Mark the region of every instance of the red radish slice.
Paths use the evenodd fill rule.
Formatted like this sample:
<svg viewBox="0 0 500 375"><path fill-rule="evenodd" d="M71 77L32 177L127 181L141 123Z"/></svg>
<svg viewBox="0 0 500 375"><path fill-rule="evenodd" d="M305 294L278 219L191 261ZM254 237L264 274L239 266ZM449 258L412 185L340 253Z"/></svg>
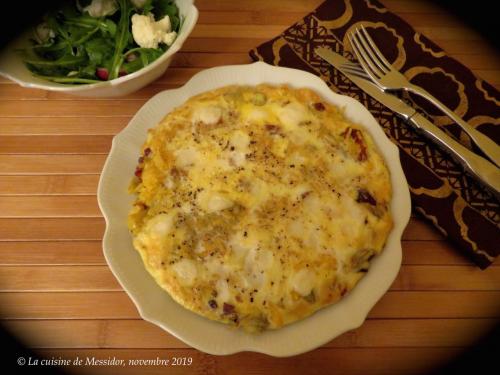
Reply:
<svg viewBox="0 0 500 375"><path fill-rule="evenodd" d="M108 80L109 76L109 73L107 69L106 68L98 67L96 70L96 75L99 79L104 80Z"/></svg>

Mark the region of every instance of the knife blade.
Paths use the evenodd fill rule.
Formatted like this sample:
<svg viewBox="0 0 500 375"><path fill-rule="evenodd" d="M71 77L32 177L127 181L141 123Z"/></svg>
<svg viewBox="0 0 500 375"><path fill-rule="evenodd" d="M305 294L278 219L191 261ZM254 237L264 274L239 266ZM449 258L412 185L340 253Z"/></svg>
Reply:
<svg viewBox="0 0 500 375"><path fill-rule="evenodd" d="M326 47L320 47L314 50L316 54L336 68L363 91L388 108L401 118L408 124L438 145L443 151L447 153L464 168L467 172L478 180L494 194L500 200L500 169L484 158L474 153L456 141L410 106L396 96L386 93L374 83L353 73L352 69L346 69L345 64L351 63L348 59Z"/></svg>

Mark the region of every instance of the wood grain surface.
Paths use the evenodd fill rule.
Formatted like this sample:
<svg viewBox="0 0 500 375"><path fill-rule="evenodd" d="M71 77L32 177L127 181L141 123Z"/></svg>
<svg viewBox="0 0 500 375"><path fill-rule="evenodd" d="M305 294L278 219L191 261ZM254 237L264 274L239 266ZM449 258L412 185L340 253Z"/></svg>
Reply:
<svg viewBox="0 0 500 375"><path fill-rule="evenodd" d="M250 62L248 50L274 36L317 6L322 0L290 0L286 2L275 0L236 1L230 0L197 0L200 16L198 25L163 77L140 91L119 99L78 98L59 93L25 89L0 77L0 317L4 326L29 347L34 348L39 358L82 358L140 360L193 358L191 365L166 366L140 363L123 366L70 366L72 373L83 374L341 374L420 374L448 361L471 345L500 321L500 265L498 261L484 272L474 266L432 227L417 216L413 216L403 238L403 266L391 289L377 304L359 329L346 333L314 351L290 358L275 358L253 352L219 357L199 352L156 326L144 321L105 263L100 243L105 224L97 204L96 191L99 177L113 138L152 95L183 84L194 74L207 67ZM498 52L476 32L434 4L423 0L382 0L385 5L493 85L500 88L500 61Z"/></svg>

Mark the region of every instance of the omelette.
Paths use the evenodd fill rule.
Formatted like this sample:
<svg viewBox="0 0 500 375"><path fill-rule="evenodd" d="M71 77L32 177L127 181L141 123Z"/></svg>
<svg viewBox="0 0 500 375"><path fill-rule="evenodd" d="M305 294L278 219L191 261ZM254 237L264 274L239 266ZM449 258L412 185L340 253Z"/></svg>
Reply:
<svg viewBox="0 0 500 375"><path fill-rule="evenodd" d="M270 85L244 86L234 85L199 94L173 110L155 127L149 130L129 190L136 197L127 219L135 249L139 252L145 267L158 284L179 304L204 317L254 332L276 329L304 318L344 297L367 272L372 258L381 251L392 228L390 209L391 191L390 174L368 131L344 118L342 110L324 100L312 90Z"/></svg>

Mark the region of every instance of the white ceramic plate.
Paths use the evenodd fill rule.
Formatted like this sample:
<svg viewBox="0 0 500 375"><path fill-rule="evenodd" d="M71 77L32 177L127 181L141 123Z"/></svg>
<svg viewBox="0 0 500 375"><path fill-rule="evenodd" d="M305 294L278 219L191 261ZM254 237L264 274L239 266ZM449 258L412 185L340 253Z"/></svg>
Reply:
<svg viewBox="0 0 500 375"><path fill-rule="evenodd" d="M295 69L279 68L259 62L248 65L217 67L200 72L181 88L161 92L148 101L136 114L125 129L114 138L112 148L103 170L98 187L98 201L107 223L103 241L104 254L111 270L134 302L143 318L161 327L192 347L211 354L225 355L243 351L253 351L281 357L294 355L311 350L328 342L342 333L360 326L373 306L389 288L398 273L402 259L401 236L410 216L410 202L408 186L400 164L397 147L389 141L376 121L366 108L354 99L333 93L321 79L309 73ZM305 319L278 330L252 335L197 315L173 301L165 291L159 287L147 272L137 251L133 248L126 221L133 197L126 192L133 174L142 145L146 138L147 129L153 127L171 110L196 94L231 84L242 84L255 85L260 83L287 84L295 88L306 87L312 89L329 102L345 108L345 115L353 121L364 126L371 135L385 159L390 170L393 189L391 208L394 221L394 226L383 252L373 260L370 270L352 291L338 303L325 308Z"/></svg>

